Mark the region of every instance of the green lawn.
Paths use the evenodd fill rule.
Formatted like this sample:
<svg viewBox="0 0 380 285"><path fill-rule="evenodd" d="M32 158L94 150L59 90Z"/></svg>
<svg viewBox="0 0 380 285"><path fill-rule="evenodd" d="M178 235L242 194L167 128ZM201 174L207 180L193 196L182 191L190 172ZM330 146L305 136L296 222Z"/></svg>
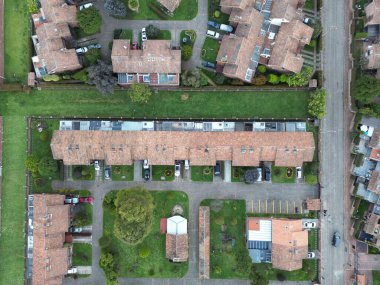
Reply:
<svg viewBox="0 0 380 285"><path fill-rule="evenodd" d="M83 204L76 205L75 210L74 220L73 222L74 226L79 227L87 226L92 225L93 210L93 206L91 204L85 203L81 203Z"/></svg>
<svg viewBox="0 0 380 285"><path fill-rule="evenodd" d="M356 216L360 219L363 219L365 214L367 211L370 204L369 202L365 200L361 200L359 205L355 213L353 214Z"/></svg>
<svg viewBox="0 0 380 285"><path fill-rule="evenodd" d="M380 285L380 270L376 270L378 271L372 271L372 273L373 285Z"/></svg>
<svg viewBox="0 0 380 285"><path fill-rule="evenodd" d="M313 10L314 8L314 0L306 0L304 7L304 8Z"/></svg>
<svg viewBox="0 0 380 285"><path fill-rule="evenodd" d="M191 180L193 181L208 182L212 182L213 180L213 167L211 166L191 166Z"/></svg>
<svg viewBox="0 0 380 285"><path fill-rule="evenodd" d="M295 171L296 171L294 167L282 167L272 166L271 174L271 178L273 183L295 183ZM289 175L288 173L289 171Z"/></svg>
<svg viewBox="0 0 380 285"><path fill-rule="evenodd" d="M248 254L245 243L245 230L246 204L244 200L205 200L200 204L203 206L210 206L210 237L211 243L210 266L210 278L234 279L232 278L244 279L248 278L248 273L243 273L235 269L238 262L236 254L240 249ZM235 244L231 241L224 243L221 238L222 234L235 240ZM227 226L225 229L221 229L223 224ZM251 263L249 261L248 267L249 269Z"/></svg>
<svg viewBox="0 0 380 285"><path fill-rule="evenodd" d="M208 19L216 22L222 24L228 24L229 22L229 14L222 13L221 12L219 17L215 17L214 14L214 13L216 10L220 11L220 0L208 0L208 6L209 4L208 11Z"/></svg>
<svg viewBox="0 0 380 285"><path fill-rule="evenodd" d="M120 35L119 34L119 39L127 39L132 40L133 38L133 30L129 29L122 29Z"/></svg>
<svg viewBox="0 0 380 285"><path fill-rule="evenodd" d="M132 165L126 165L124 166L112 166L111 171L112 171L111 176L112 180L117 181L133 181L134 177L134 166Z"/></svg>
<svg viewBox="0 0 380 285"><path fill-rule="evenodd" d="M116 258L119 270L119 276L124 277L141 277L176 278L180 278L184 276L189 268L187 262L179 264L170 262L165 256L165 235L160 233L160 219L170 217L172 208L177 204L183 205L184 211L184 216L188 218L188 198L185 193L176 191L150 191L153 196L155 205L154 212L154 216L151 233L145 239L141 244L134 246L130 246L121 241L113 235L113 227L115 216L114 211L104 206L104 235L110 237L111 244L109 246L110 251L116 253ZM151 253L148 258L142 258L139 256L139 252L142 247L147 247Z"/></svg>
<svg viewBox="0 0 380 285"><path fill-rule="evenodd" d="M92 264L92 244L74 243L73 245L73 250L72 265L75 266L91 266Z"/></svg>
<svg viewBox="0 0 380 285"><path fill-rule="evenodd" d="M160 30L160 34L158 38L158 39L165 40L170 40L171 38L171 32L168 30Z"/></svg>
<svg viewBox="0 0 380 285"><path fill-rule="evenodd" d="M174 165L166 166L157 165L153 165L152 168L152 180L155 181L173 181L174 179Z"/></svg>
<svg viewBox="0 0 380 285"><path fill-rule="evenodd" d="M6 78L5 82L11 83L15 82L26 83L27 75L31 67L31 61L30 57L31 51L31 44L29 28L29 18L27 5L25 0L4 0L4 57L5 61L4 68L4 77Z"/></svg>
<svg viewBox="0 0 380 285"><path fill-rule="evenodd" d="M178 8L174 12L173 17L168 17L168 20L190 20L197 16L198 10L198 0L182 0ZM149 6L150 3L155 3L155 0L139 0L140 7L138 12L133 12L127 8L127 14L126 18L136 20L161 20L160 18ZM128 0L124 0L124 1L128 8Z"/></svg>
<svg viewBox="0 0 380 285"><path fill-rule="evenodd" d="M208 38L206 38L203 45L201 54L201 58L206 61L212 62L216 62L217 55L220 47L220 45L218 41L214 39Z"/></svg>
<svg viewBox="0 0 380 285"><path fill-rule="evenodd" d="M271 264L267 264L263 263L259 264L254 264L254 268L255 266L259 272L260 271L265 272L268 276L270 280L277 280L277 276L279 273L285 276L286 280L291 281L307 281L312 280L315 278L316 270L316 260L303 260L303 265L302 269L293 271L288 271L276 269L273 268Z"/></svg>

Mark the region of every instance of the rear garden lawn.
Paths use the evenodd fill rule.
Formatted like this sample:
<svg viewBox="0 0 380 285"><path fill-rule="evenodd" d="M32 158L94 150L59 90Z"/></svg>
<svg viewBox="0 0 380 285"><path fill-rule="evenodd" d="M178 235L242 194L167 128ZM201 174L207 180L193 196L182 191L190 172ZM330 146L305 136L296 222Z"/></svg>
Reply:
<svg viewBox="0 0 380 285"><path fill-rule="evenodd" d="M74 242L73 247L72 266L91 266L92 264L92 246L91 244L79 243L75 243Z"/></svg>
<svg viewBox="0 0 380 285"><path fill-rule="evenodd" d="M271 179L273 183L295 183L295 171L296 171L294 167L284 167L272 166L271 175Z"/></svg>
<svg viewBox="0 0 380 285"><path fill-rule="evenodd" d="M372 271L372 273L373 285L380 285L380 270L375 270L377 271Z"/></svg>
<svg viewBox="0 0 380 285"><path fill-rule="evenodd" d="M171 32L168 30L160 30L160 34L158 38L158 39L165 40L170 40L171 38Z"/></svg>
<svg viewBox="0 0 380 285"><path fill-rule="evenodd" d="M152 229L150 233L141 244L134 246L127 245L113 235L113 228L115 216L114 211L107 207L103 207L104 215L104 222L103 235L109 237L110 244L108 246L108 250L115 253L115 257L119 270L119 277L142 277L165 278L181 278L187 273L188 267L188 263L173 263L166 259L165 252L165 234L160 234L160 218L170 218L172 209L175 205L180 204L184 209L184 217L188 217L188 197L184 192L174 191L150 191L154 199L154 215ZM150 254L145 258L140 257L140 249L147 250Z"/></svg>
<svg viewBox="0 0 380 285"><path fill-rule="evenodd" d="M208 0L209 9L208 10L208 20L210 20L216 22L220 24L229 24L229 15L221 12L220 9L220 0Z"/></svg>
<svg viewBox="0 0 380 285"><path fill-rule="evenodd" d="M213 180L213 167L211 166L191 166L191 179L192 181L205 182L212 182Z"/></svg>
<svg viewBox="0 0 380 285"><path fill-rule="evenodd" d="M152 180L155 181L173 181L174 179L174 166L172 165L168 166L154 165L152 167ZM143 176L144 178L144 174L143 172Z"/></svg>
<svg viewBox="0 0 380 285"><path fill-rule="evenodd" d="M212 63L216 62L217 55L220 47L219 41L214 39L208 38L206 38L203 45L201 53L201 58L206 61L212 62Z"/></svg>
<svg viewBox="0 0 380 285"><path fill-rule="evenodd" d="M246 203L244 200L203 200L201 206L210 206L210 239L211 243L210 266L210 278L235 279L247 279L249 274L251 265L251 260L249 256L247 260L248 251L245 244L245 231Z"/></svg>
<svg viewBox="0 0 380 285"><path fill-rule="evenodd" d="M112 172L111 173L112 180L117 181L133 181L134 177L134 166L132 165L125 165L123 166L112 166L111 169Z"/></svg>

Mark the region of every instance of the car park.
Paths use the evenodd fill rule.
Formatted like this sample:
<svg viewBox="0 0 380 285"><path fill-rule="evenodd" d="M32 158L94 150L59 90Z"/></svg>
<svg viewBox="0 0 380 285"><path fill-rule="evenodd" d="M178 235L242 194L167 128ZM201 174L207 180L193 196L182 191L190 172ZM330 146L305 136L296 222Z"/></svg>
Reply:
<svg viewBox="0 0 380 285"><path fill-rule="evenodd" d="M82 48L77 48L76 51L77 54L83 54L87 52L88 50L88 48L86 47L80 47Z"/></svg>
<svg viewBox="0 0 380 285"><path fill-rule="evenodd" d="M213 27L211 28L219 29L220 28L220 24L213 21L208 21L208 26Z"/></svg>
<svg viewBox="0 0 380 285"><path fill-rule="evenodd" d="M310 228L316 228L316 222L315 222L305 221L307 222L303 222L303 227L307 229Z"/></svg>
<svg viewBox="0 0 380 285"><path fill-rule="evenodd" d="M216 68L216 64L208 61L202 61L202 66L207 67L205 68L210 68L214 69Z"/></svg>
<svg viewBox="0 0 380 285"><path fill-rule="evenodd" d="M85 4L84 4L80 6L79 5L79 10L81 10L89 8L93 6L93 3L87 3Z"/></svg>
<svg viewBox="0 0 380 285"><path fill-rule="evenodd" d="M296 175L297 179L301 179L302 177L302 171L301 167L296 167Z"/></svg>
<svg viewBox="0 0 380 285"><path fill-rule="evenodd" d="M315 258L315 253L313 252L308 252L308 258L311 259Z"/></svg>
<svg viewBox="0 0 380 285"><path fill-rule="evenodd" d="M339 233L337 232L335 232L333 236L332 244L334 247L338 247L340 244L341 238Z"/></svg>
<svg viewBox="0 0 380 285"><path fill-rule="evenodd" d="M149 181L150 179L150 171L149 167L145 169L144 170L144 179L145 181Z"/></svg>
<svg viewBox="0 0 380 285"><path fill-rule="evenodd" d="M189 170L190 168L189 164L189 160L185 160L184 162L184 166L185 170Z"/></svg>
<svg viewBox="0 0 380 285"><path fill-rule="evenodd" d="M231 33L233 31L233 27L229 25L221 24L219 29L223 31Z"/></svg>
<svg viewBox="0 0 380 285"><path fill-rule="evenodd" d="M265 167L265 181L270 181L271 175L270 168L269 167Z"/></svg>
<svg viewBox="0 0 380 285"><path fill-rule="evenodd" d="M111 170L109 166L106 166L105 169L104 175L105 173L105 179L108 180L111 178Z"/></svg>
<svg viewBox="0 0 380 285"><path fill-rule="evenodd" d="M221 172L221 164L220 162L216 162L216 165L214 167L214 175L216 176L220 176Z"/></svg>
<svg viewBox="0 0 380 285"><path fill-rule="evenodd" d="M98 44L93 44L88 46L88 49L100 49L102 47L101 44L97 43Z"/></svg>
<svg viewBox="0 0 380 285"><path fill-rule="evenodd" d="M219 39L220 34L218 32L210 30L207 30L207 36L217 39Z"/></svg>
<svg viewBox="0 0 380 285"><path fill-rule="evenodd" d="M99 161L95 160L97 161L94 161L94 167L96 171L99 171L100 169Z"/></svg>
<svg viewBox="0 0 380 285"><path fill-rule="evenodd" d="M79 199L79 203L84 203L93 204L93 199L90 195L89 197L80 197Z"/></svg>
<svg viewBox="0 0 380 285"><path fill-rule="evenodd" d="M177 161L175 164L175 176L178 177L180 176L180 165Z"/></svg>
<svg viewBox="0 0 380 285"><path fill-rule="evenodd" d="M79 198L78 196L70 195L66 195L64 202L64 204L74 204L74 205L79 203Z"/></svg>
<svg viewBox="0 0 380 285"><path fill-rule="evenodd" d="M145 26L144 28L142 28L141 34L141 38L143 42L147 40L146 30Z"/></svg>

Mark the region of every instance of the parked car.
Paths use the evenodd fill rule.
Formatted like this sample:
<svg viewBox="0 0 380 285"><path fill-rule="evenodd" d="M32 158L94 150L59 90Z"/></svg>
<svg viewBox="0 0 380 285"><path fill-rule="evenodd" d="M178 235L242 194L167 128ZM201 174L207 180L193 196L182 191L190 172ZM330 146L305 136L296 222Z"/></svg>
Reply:
<svg viewBox="0 0 380 285"><path fill-rule="evenodd" d="M311 259L315 258L315 253L313 252L308 252L308 258Z"/></svg>
<svg viewBox="0 0 380 285"><path fill-rule="evenodd" d="M144 179L145 181L149 181L150 179L150 170L151 169L148 168L144 169Z"/></svg>
<svg viewBox="0 0 380 285"><path fill-rule="evenodd" d="M77 267L73 267L69 269L68 270L67 274L76 274L78 272Z"/></svg>
<svg viewBox="0 0 380 285"><path fill-rule="evenodd" d="M207 30L207 36L217 39L219 39L220 34L218 32L210 30Z"/></svg>
<svg viewBox="0 0 380 285"><path fill-rule="evenodd" d="M95 160L97 161L94 161L94 167L96 171L99 171L100 169L99 161Z"/></svg>
<svg viewBox="0 0 380 285"><path fill-rule="evenodd" d="M143 164L143 168L145 169L149 169L149 165L148 160L144 160Z"/></svg>
<svg viewBox="0 0 380 285"><path fill-rule="evenodd" d="M102 47L101 44L97 43L98 44L93 44L88 46L88 49L100 49Z"/></svg>
<svg viewBox="0 0 380 285"><path fill-rule="evenodd" d="M90 197L80 197L79 199L79 203L84 203L93 204L93 197L89 196Z"/></svg>
<svg viewBox="0 0 380 285"><path fill-rule="evenodd" d="M209 68L215 69L216 68L216 64L208 61L202 61L202 66Z"/></svg>
<svg viewBox="0 0 380 285"><path fill-rule="evenodd" d="M334 247L338 247L340 244L341 238L339 233L337 232L335 232L333 236L332 244Z"/></svg>
<svg viewBox="0 0 380 285"><path fill-rule="evenodd" d="M69 232L72 233L79 233L83 231L83 228L79 227L73 227L73 226L69 228Z"/></svg>
<svg viewBox="0 0 380 285"><path fill-rule="evenodd" d="M302 177L302 171L301 167L296 167L296 171L297 179L301 179Z"/></svg>
<svg viewBox="0 0 380 285"><path fill-rule="evenodd" d="M295 213L298 214L299 212L299 208L297 207L295 207Z"/></svg>
<svg viewBox="0 0 380 285"><path fill-rule="evenodd" d="M220 176L221 172L221 164L220 162L216 162L216 165L214 167L214 175L216 176Z"/></svg>
<svg viewBox="0 0 380 285"><path fill-rule="evenodd" d="M257 182L262 182L262 168L260 167L257 168L258 174Z"/></svg>
<svg viewBox="0 0 380 285"><path fill-rule="evenodd" d="M176 162L175 165L175 176L178 177L180 176L180 163Z"/></svg>
<svg viewBox="0 0 380 285"><path fill-rule="evenodd" d="M213 28L219 29L220 28L220 24L213 21L208 21L208 26L212 27Z"/></svg>
<svg viewBox="0 0 380 285"><path fill-rule="evenodd" d="M64 202L66 204L78 204L79 202L79 198L78 196L70 195L66 195Z"/></svg>
<svg viewBox="0 0 380 285"><path fill-rule="evenodd" d="M77 54L83 54L87 52L88 50L88 48L86 47L80 47L82 48L77 48L76 51Z"/></svg>
<svg viewBox="0 0 380 285"><path fill-rule="evenodd" d="M221 24L219 29L223 31L225 31L231 33L233 31L233 27L229 25Z"/></svg>
<svg viewBox="0 0 380 285"><path fill-rule="evenodd" d="M86 3L88 4L84 4L80 6L79 5L79 10L81 10L89 8L93 6L93 3Z"/></svg>
<svg viewBox="0 0 380 285"><path fill-rule="evenodd" d="M189 164L189 160L185 160L184 162L184 166L185 170L189 170L190 168Z"/></svg>
<svg viewBox="0 0 380 285"><path fill-rule="evenodd" d="M111 170L109 166L106 166L105 169L104 175L105 173L105 179L108 180L111 178Z"/></svg>
<svg viewBox="0 0 380 285"><path fill-rule="evenodd" d="M75 5L75 1L73 0L65 0L66 4L71 5Z"/></svg>
<svg viewBox="0 0 380 285"><path fill-rule="evenodd" d="M306 16L303 20L304 23L308 25L312 24L312 19L307 17Z"/></svg>
<svg viewBox="0 0 380 285"><path fill-rule="evenodd" d="M271 177L271 176L270 168L269 167L265 167L265 181L270 181Z"/></svg>
<svg viewBox="0 0 380 285"><path fill-rule="evenodd" d="M314 222L307 222L307 221L303 223L303 227L306 228L316 228L316 223Z"/></svg>
<svg viewBox="0 0 380 285"><path fill-rule="evenodd" d="M147 40L146 29L145 27L143 28L142 29L141 35L142 41L146 41Z"/></svg>
<svg viewBox="0 0 380 285"><path fill-rule="evenodd" d="M139 48L138 43L139 42L133 42L132 45L132 50L137 50Z"/></svg>

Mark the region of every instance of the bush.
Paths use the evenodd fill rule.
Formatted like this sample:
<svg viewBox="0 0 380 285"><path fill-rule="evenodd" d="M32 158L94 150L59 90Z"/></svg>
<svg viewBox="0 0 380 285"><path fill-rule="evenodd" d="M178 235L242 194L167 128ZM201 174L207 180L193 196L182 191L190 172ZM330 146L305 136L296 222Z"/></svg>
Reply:
<svg viewBox="0 0 380 285"><path fill-rule="evenodd" d="M27 0L28 8L28 12L31 14L35 14L39 12L38 6L37 5L37 1L35 0Z"/></svg>
<svg viewBox="0 0 380 285"><path fill-rule="evenodd" d="M279 76L274 74L269 74L268 77L268 82L275 85L278 84L279 84L280 80Z"/></svg>
<svg viewBox="0 0 380 285"><path fill-rule="evenodd" d="M124 3L118 0L106 0L104 7L108 12L109 10L110 15L118 17L124 17L127 15L127 11L126 7Z"/></svg>
<svg viewBox="0 0 380 285"><path fill-rule="evenodd" d="M77 12L77 18L79 27L83 30L85 34L90 35L97 33L100 31L100 27L102 23L102 19L100 14L98 10L93 6L86 9L81 10Z"/></svg>
<svg viewBox="0 0 380 285"><path fill-rule="evenodd" d="M153 94L149 86L144 84L138 83L133 83L130 87L128 91L128 94L131 99L132 102L145 103L147 103L150 98Z"/></svg>
<svg viewBox="0 0 380 285"><path fill-rule="evenodd" d="M25 163L25 165L28 171L30 171L32 174L32 176L36 176L38 173L38 165L39 161L37 157L34 155L29 155L26 160Z"/></svg>
<svg viewBox="0 0 380 285"><path fill-rule="evenodd" d="M140 257L145 259L146 258L150 255L150 250L145 244L141 249L140 247L139 254Z"/></svg>
<svg viewBox="0 0 380 285"><path fill-rule="evenodd" d="M262 65L259 65L258 68L257 67L259 73L264 74L267 70L266 66Z"/></svg>
<svg viewBox="0 0 380 285"><path fill-rule="evenodd" d="M214 82L219 85L223 85L225 83L226 79L226 78L223 74L217 73L219 74L216 74L214 78Z"/></svg>
<svg viewBox="0 0 380 285"><path fill-rule="evenodd" d="M87 82L88 81L88 77L87 70L85 69L83 69L75 73L71 76L72 78L72 79L84 82Z"/></svg>
<svg viewBox="0 0 380 285"><path fill-rule="evenodd" d="M252 84L258 86L265 85L267 82L267 77L264 75L260 74L252 78Z"/></svg>
<svg viewBox="0 0 380 285"><path fill-rule="evenodd" d="M49 140L50 138L50 132L46 130L42 131L39 135L39 139L43 142L45 142Z"/></svg>
<svg viewBox="0 0 380 285"><path fill-rule="evenodd" d="M192 50L193 50L192 46L188 45L184 45L181 50L181 56L184 61L185 59L185 61L190 59L192 55Z"/></svg>
<svg viewBox="0 0 380 285"><path fill-rule="evenodd" d="M50 81L56 82L60 80L61 79L59 75L55 74L46 74L48 75L44 75L42 78L43 80L47 82L52 82Z"/></svg>
<svg viewBox="0 0 380 285"><path fill-rule="evenodd" d="M186 71L182 73L181 77L182 83L182 85L187 86L198 88L202 86L206 86L208 83L207 78L205 78L199 69L193 69L191 70L186 70Z"/></svg>
<svg viewBox="0 0 380 285"><path fill-rule="evenodd" d="M252 261L249 255L249 253L247 249L243 247L244 248L241 248L237 249L235 254L236 256L236 270L240 273L245 274L243 275L248 275L249 272L251 268Z"/></svg>
<svg viewBox="0 0 380 285"><path fill-rule="evenodd" d="M39 161L38 166L38 171L40 175L44 177L48 177L52 176L57 172L58 168L58 163L51 157L44 157Z"/></svg>
<svg viewBox="0 0 380 285"><path fill-rule="evenodd" d="M101 59L101 53L100 49L91 49L85 54L84 61L85 66L88 66L96 64L97 61Z"/></svg>
<svg viewBox="0 0 380 285"><path fill-rule="evenodd" d="M161 30L157 27L153 25L152 26L151 24L146 27L146 34L148 39L155 39L159 38Z"/></svg>
<svg viewBox="0 0 380 285"><path fill-rule="evenodd" d="M222 13L218 10L215 10L213 14L214 16L214 18L219 18L221 14Z"/></svg>
<svg viewBox="0 0 380 285"><path fill-rule="evenodd" d="M139 9L139 0L129 0L128 2L128 6L130 10L137 12Z"/></svg>
<svg viewBox="0 0 380 285"><path fill-rule="evenodd" d="M288 78L289 77L285 74L281 74L280 78L280 82L282 83L286 83Z"/></svg>
<svg viewBox="0 0 380 285"><path fill-rule="evenodd" d="M221 215L217 216L215 219L215 223L218 225L223 225L224 223L224 217Z"/></svg>
<svg viewBox="0 0 380 285"><path fill-rule="evenodd" d="M310 47L314 48L316 45L316 40L311 40L309 44Z"/></svg>
<svg viewBox="0 0 380 285"><path fill-rule="evenodd" d="M305 86L307 85L313 74L313 68L311 67L306 67L302 69L300 73L293 74L289 76L287 82L290 87Z"/></svg>
<svg viewBox="0 0 380 285"><path fill-rule="evenodd" d="M105 274L107 285L114 285L118 284L116 268L114 257L110 252L101 252L100 260L99 261L99 265L103 270Z"/></svg>
<svg viewBox="0 0 380 285"><path fill-rule="evenodd" d="M305 180L307 184L313 185L317 184L318 181L318 177L315 175L305 175Z"/></svg>
<svg viewBox="0 0 380 285"><path fill-rule="evenodd" d="M323 89L319 89L312 93L310 97L308 105L308 111L310 115L316 118L321 119L324 117L326 110L325 112L326 98L326 91Z"/></svg>
<svg viewBox="0 0 380 285"><path fill-rule="evenodd" d="M103 202L103 206L109 207L110 208L114 208L115 206L115 204L114 203L117 195L117 191L112 191L108 193L104 198Z"/></svg>

